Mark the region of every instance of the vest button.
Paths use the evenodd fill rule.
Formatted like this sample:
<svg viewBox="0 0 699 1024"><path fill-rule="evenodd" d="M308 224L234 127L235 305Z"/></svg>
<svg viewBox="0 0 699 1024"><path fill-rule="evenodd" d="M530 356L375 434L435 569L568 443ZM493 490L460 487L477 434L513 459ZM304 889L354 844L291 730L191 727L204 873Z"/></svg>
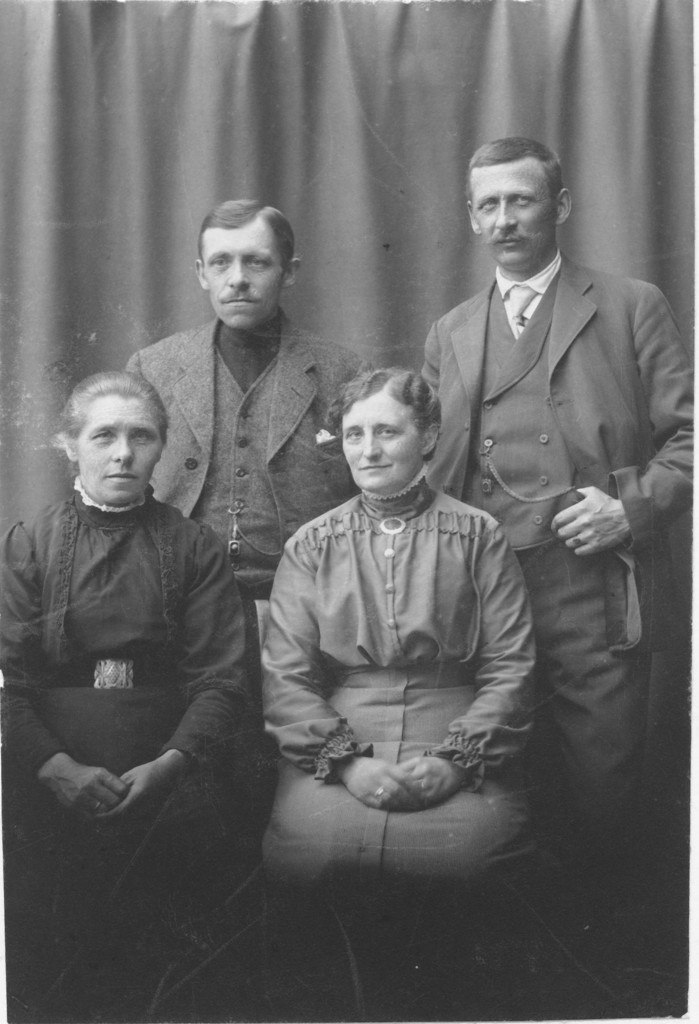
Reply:
<svg viewBox="0 0 699 1024"><path fill-rule="evenodd" d="M240 468L236 470L236 476L239 477L244 477L247 475L247 471L242 468Z"/></svg>
<svg viewBox="0 0 699 1024"><path fill-rule="evenodd" d="M387 620L387 625L391 628L395 628L396 624L396 623L395 619L391 618Z"/></svg>
<svg viewBox="0 0 699 1024"><path fill-rule="evenodd" d="M198 460L192 457L185 458L184 464L186 469L191 470L195 470L198 466Z"/></svg>
<svg viewBox="0 0 699 1024"><path fill-rule="evenodd" d="M549 435L545 433L542 433L539 437L539 441L543 444L547 444L549 441Z"/></svg>
<svg viewBox="0 0 699 1024"><path fill-rule="evenodd" d="M535 515L533 519L533 522L537 525L541 525L543 522L543 517L540 515Z"/></svg>
<svg viewBox="0 0 699 1024"><path fill-rule="evenodd" d="M386 593L394 593L396 588L394 584L386 584L385 589Z"/></svg>
<svg viewBox="0 0 699 1024"><path fill-rule="evenodd" d="M242 437L238 439L238 443L239 447L247 447L249 443L249 441L246 437Z"/></svg>
<svg viewBox="0 0 699 1024"><path fill-rule="evenodd" d="M486 448L488 448L492 447L494 443L492 439L490 438L486 438L483 443Z"/></svg>

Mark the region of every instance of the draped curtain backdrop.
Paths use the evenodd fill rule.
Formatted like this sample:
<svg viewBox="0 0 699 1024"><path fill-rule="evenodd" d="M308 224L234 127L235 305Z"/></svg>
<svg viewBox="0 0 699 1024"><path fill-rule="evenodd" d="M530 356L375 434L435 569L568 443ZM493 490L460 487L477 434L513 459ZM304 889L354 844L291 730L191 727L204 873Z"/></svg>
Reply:
<svg viewBox="0 0 699 1024"><path fill-rule="evenodd" d="M228 198L257 197L284 210L295 227L303 261L297 284L285 297L285 309L303 325L376 361L418 365L430 322L482 286L493 272L470 229L464 195L465 167L475 147L490 139L514 133L540 138L559 152L574 203L561 239L568 254L583 263L653 281L667 293L689 344L693 305L692 0L484 0L422 3L4 2L0 4L0 90L2 406L2 528L69 492L63 459L48 445L58 411L72 383L97 369L122 367L135 349L210 318L210 307L194 276L195 242L200 221L211 206Z"/></svg>

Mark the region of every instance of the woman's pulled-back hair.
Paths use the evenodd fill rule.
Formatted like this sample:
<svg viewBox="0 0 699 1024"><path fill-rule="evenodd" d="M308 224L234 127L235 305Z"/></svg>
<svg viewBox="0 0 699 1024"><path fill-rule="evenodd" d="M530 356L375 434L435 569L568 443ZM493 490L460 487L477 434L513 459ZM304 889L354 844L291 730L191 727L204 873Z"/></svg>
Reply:
<svg viewBox="0 0 699 1024"><path fill-rule="evenodd" d="M67 442L76 440L85 424L90 406L98 398L114 396L141 401L152 417L163 445L167 439L168 419L166 409L156 389L145 378L127 371L118 370L97 373L84 379L75 386L62 412L59 424L59 429L53 438L54 445L65 450Z"/></svg>
<svg viewBox="0 0 699 1024"><path fill-rule="evenodd" d="M328 418L332 432L339 435L342 429L342 419L355 404L385 389L392 398L411 409L417 428L422 432L433 426L439 427L441 423L441 405L436 392L419 373L398 367L390 367L374 370L362 371L342 386L337 397L329 409ZM434 448L423 457L428 461L434 455Z"/></svg>

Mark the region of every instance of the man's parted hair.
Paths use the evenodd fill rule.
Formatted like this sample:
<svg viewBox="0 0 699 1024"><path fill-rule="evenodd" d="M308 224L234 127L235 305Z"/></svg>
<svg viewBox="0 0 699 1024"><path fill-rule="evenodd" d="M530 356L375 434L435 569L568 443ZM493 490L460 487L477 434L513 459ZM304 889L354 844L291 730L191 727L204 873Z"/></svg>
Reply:
<svg viewBox="0 0 699 1024"><path fill-rule="evenodd" d="M472 171L476 168L493 166L517 161L531 157L539 161L542 165L552 199L556 198L563 187L562 172L560 161L556 153L538 141L523 137L507 137L484 144L476 151L469 162L467 180L467 193L470 197Z"/></svg>
<svg viewBox="0 0 699 1024"><path fill-rule="evenodd" d="M96 399L114 396L141 401L153 419L161 441L165 444L167 438L168 422L167 412L158 392L144 377L124 370L101 372L87 377L77 384L70 395L64 408L59 423L59 429L52 439L54 446L66 450L66 443L77 439L87 419L90 406Z"/></svg>
<svg viewBox="0 0 699 1024"><path fill-rule="evenodd" d="M432 426L441 427L441 406L437 393L420 374L400 367L391 367L372 370L361 371L341 387L337 397L329 409L328 417L330 428L335 435L342 435L342 420L356 402L361 401L386 388L390 396L400 403L410 408L417 428L422 432ZM434 454L434 448L424 457L427 462Z"/></svg>
<svg viewBox="0 0 699 1024"><path fill-rule="evenodd" d="M203 241L204 232L210 228L235 229L244 226L259 216L268 224L276 238L282 265L286 270L294 257L295 241L293 230L287 218L276 208L265 205L257 200L229 200L218 205L205 216L200 229L197 246L199 259L202 259Z"/></svg>

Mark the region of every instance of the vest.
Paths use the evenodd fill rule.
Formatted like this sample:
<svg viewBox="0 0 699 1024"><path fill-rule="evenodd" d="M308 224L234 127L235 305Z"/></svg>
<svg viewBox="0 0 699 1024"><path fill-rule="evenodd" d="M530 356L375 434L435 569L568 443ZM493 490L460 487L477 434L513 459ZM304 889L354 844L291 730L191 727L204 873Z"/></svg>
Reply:
<svg viewBox="0 0 699 1024"><path fill-rule="evenodd" d="M214 400L215 417L212 452L207 475L201 495L192 513L192 518L206 523L227 543L232 567L239 579L251 586L272 579L283 549L283 534L273 493L266 470L268 433L277 363L275 358L244 394L216 349Z"/></svg>
<svg viewBox="0 0 699 1024"><path fill-rule="evenodd" d="M551 522L556 513L580 499L575 492L576 472L556 423L549 393L548 364L549 337L557 284L557 277L544 295L530 321L517 339L513 336L499 289L494 289L491 297L486 335L482 390L477 428L473 435L477 446L471 448L463 500L490 513L500 522L513 548L532 547L552 540Z"/></svg>

